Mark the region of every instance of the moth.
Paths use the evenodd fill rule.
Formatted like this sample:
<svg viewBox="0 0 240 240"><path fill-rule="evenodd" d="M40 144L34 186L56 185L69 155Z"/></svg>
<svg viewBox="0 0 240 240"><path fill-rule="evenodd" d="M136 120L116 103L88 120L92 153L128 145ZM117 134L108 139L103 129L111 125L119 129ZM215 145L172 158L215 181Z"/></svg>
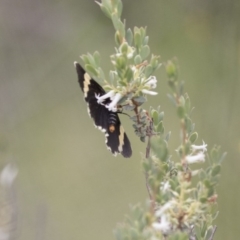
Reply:
<svg viewBox="0 0 240 240"><path fill-rule="evenodd" d="M78 77L78 81L83 92L85 101L87 104L87 109L90 116L93 119L95 127L96 127L100 130L105 133L106 141L107 148L116 156L120 152L123 156L123 157L127 158L131 157L132 153L131 145L129 140L122 126L117 112L110 111L106 106L111 103L111 98L106 98L102 103L98 103L97 96L101 96L106 94L105 90L93 79L90 76L82 67L78 62L74 62Z"/></svg>

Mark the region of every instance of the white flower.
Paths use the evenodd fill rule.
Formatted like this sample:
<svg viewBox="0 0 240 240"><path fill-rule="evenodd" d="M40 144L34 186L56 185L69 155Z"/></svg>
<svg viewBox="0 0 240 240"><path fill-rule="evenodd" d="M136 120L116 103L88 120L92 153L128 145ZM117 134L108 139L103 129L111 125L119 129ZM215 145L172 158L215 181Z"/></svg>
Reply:
<svg viewBox="0 0 240 240"><path fill-rule="evenodd" d="M13 165L11 164L9 164L5 166L2 171L0 175L0 182L2 186L7 187L11 186L16 177L18 172L17 168Z"/></svg>
<svg viewBox="0 0 240 240"><path fill-rule="evenodd" d="M110 98L111 100L114 96L115 95L114 90L112 90L107 93L101 96L98 95L100 94L95 94L95 96L97 100L98 103L102 103L105 99Z"/></svg>
<svg viewBox="0 0 240 240"><path fill-rule="evenodd" d="M202 145L191 145L191 147L193 151L198 150L202 150L204 152L208 151L207 150L207 144L205 144L204 140Z"/></svg>
<svg viewBox="0 0 240 240"><path fill-rule="evenodd" d="M116 95L112 98L112 102L108 105L106 105L106 109L107 107L109 111L111 111L116 112L117 110L117 106L116 106L119 101L122 97L123 96L119 93L115 94Z"/></svg>
<svg viewBox="0 0 240 240"><path fill-rule="evenodd" d="M157 80L155 76L150 76L146 81L145 86L147 86L151 88L152 89L156 88L157 84Z"/></svg>
<svg viewBox="0 0 240 240"><path fill-rule="evenodd" d="M163 193L169 190L170 188L170 186L169 181L164 181L166 182L161 182L161 186L160 189Z"/></svg>
<svg viewBox="0 0 240 240"><path fill-rule="evenodd" d="M204 162L205 160L205 156L204 152L200 151L202 152L200 152L195 155L190 155L186 156L186 160L188 164L190 164L198 162Z"/></svg>
<svg viewBox="0 0 240 240"><path fill-rule="evenodd" d="M156 95L159 93L156 92L144 89L143 88L142 93L152 95Z"/></svg>
<svg viewBox="0 0 240 240"><path fill-rule="evenodd" d="M168 220L166 215L164 213L161 217L160 222L154 222L152 225L152 227L156 230L160 231L166 234L167 233L171 230L171 224L169 220Z"/></svg>
<svg viewBox="0 0 240 240"><path fill-rule="evenodd" d="M164 212L170 208L173 208L174 204L174 202L172 201L170 201L166 203L155 212L156 217L161 217L164 213Z"/></svg>

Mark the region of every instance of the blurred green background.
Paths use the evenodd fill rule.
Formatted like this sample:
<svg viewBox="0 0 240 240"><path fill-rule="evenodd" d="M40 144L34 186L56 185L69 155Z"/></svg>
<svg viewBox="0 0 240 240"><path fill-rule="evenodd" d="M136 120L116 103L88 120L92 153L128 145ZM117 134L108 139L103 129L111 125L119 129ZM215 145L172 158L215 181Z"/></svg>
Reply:
<svg viewBox="0 0 240 240"><path fill-rule="evenodd" d="M106 150L103 134L95 129L88 116L82 94L78 85L73 61L80 61L79 55L98 50L102 57L102 67L107 71L111 68L109 57L114 51L114 31L111 23L92 0L51 1L11 0L1 0L0 5L0 125L1 165L11 160L16 162L19 172L16 183L18 208L18 223L17 238L22 240L113 239L112 230L129 211L129 204L145 203L147 196L144 178L140 166L140 152L145 152L145 145L136 137L126 116L120 116L132 144L133 158L125 159L120 156L115 158ZM216 143L222 146L222 151L227 151L228 155L223 165L222 176L218 189L220 214L216 222L218 227L215 239L221 240L232 239L239 239L240 231L239 225L240 211L239 203L240 193L239 186L240 164L240 22L240 0L211 1L207 0L168 0L130 1L124 0L123 16L127 21L127 26L147 26L152 52L160 55L163 62L176 56L179 61L182 80L186 82L186 89L195 108L193 116L199 136L198 144L204 139L210 148ZM172 130L170 144L173 156L176 156L174 150L179 145L179 124L173 107L166 96L168 90L164 69L157 70L159 96L155 97L148 97L147 107L160 105L165 113L166 130Z"/></svg>

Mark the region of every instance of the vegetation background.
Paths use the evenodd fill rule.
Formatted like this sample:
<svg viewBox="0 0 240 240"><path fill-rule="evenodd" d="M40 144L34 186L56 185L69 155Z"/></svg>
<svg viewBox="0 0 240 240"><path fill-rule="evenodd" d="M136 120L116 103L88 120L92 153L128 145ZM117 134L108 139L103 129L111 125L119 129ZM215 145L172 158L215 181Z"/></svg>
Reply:
<svg viewBox="0 0 240 240"><path fill-rule="evenodd" d="M79 1L75 0L61 1L1 0L0 5L0 126L1 166L11 159L17 163L19 174L16 182L18 207L18 240L42 240L113 239L112 230L129 211L129 204L141 203L145 204L147 197L144 178L140 168L140 152L145 152L145 145L136 137L126 115L120 116L130 139L134 153L131 159L115 158L106 150L103 134L95 129L88 116L82 94L78 85L73 61L79 61L79 55L97 50L101 53L103 67L107 72L111 67L109 57L114 51L114 31L110 20L105 17L94 1L84 0ZM220 214L216 222L218 226L215 240L238 239L240 235L239 221L240 215L240 190L239 185L240 163L240 0L209 1L205 0L168 0L130 1L124 0L123 17L127 19L127 27L147 26L152 52L160 55L163 62L177 55L180 65L181 79L186 80L186 89L195 108L193 118L196 123L196 129L200 134L198 144L203 139L211 147L216 143L222 146L222 150L228 152L222 171L222 175L218 189ZM148 97L147 107L160 105L165 112L165 125L172 133L170 143L173 157L176 156L174 151L179 141L179 125L174 109L166 96L169 91L166 83L167 79L163 67L157 72L159 96L155 97Z"/></svg>

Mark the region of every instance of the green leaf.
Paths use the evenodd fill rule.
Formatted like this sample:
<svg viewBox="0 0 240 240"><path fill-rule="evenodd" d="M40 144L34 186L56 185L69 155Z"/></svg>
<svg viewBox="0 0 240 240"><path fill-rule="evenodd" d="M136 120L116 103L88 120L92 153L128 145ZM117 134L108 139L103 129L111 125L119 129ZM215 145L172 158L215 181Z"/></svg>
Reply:
<svg viewBox="0 0 240 240"><path fill-rule="evenodd" d="M129 67L128 67L125 73L125 76L128 82L130 82L133 78L133 72L131 68Z"/></svg>
<svg viewBox="0 0 240 240"><path fill-rule="evenodd" d="M161 123L160 121L156 128L157 133L159 133L163 134L164 132L164 128L162 120Z"/></svg>
<svg viewBox="0 0 240 240"><path fill-rule="evenodd" d="M149 40L149 36L145 36L145 37L143 41L143 45L147 45Z"/></svg>
<svg viewBox="0 0 240 240"><path fill-rule="evenodd" d="M165 162L168 158L168 153L167 142L164 140L158 137L155 137L151 142L151 146L153 150L159 159L161 159L161 161Z"/></svg>
<svg viewBox="0 0 240 240"><path fill-rule="evenodd" d="M139 49L141 45L141 36L139 32L134 32L134 43L137 49Z"/></svg>
<svg viewBox="0 0 240 240"><path fill-rule="evenodd" d="M120 49L121 53L126 54L127 54L128 50L128 43L127 42L123 42L120 47Z"/></svg>
<svg viewBox="0 0 240 240"><path fill-rule="evenodd" d="M212 175L213 177L219 174L221 170L221 166L219 165L217 165L213 167L212 171Z"/></svg>
<svg viewBox="0 0 240 240"><path fill-rule="evenodd" d="M119 32L117 31L116 30L115 37L115 42L119 47L121 45L122 39L122 38Z"/></svg>
<svg viewBox="0 0 240 240"><path fill-rule="evenodd" d="M214 193L214 187L210 186L212 187L208 188L208 197L211 197Z"/></svg>
<svg viewBox="0 0 240 240"><path fill-rule="evenodd" d="M120 17L121 17L122 12L123 8L123 6L122 1L118 1L117 10L119 18Z"/></svg>
<svg viewBox="0 0 240 240"><path fill-rule="evenodd" d="M177 114L180 119L183 119L185 115L185 110L182 106L178 106L177 109Z"/></svg>
<svg viewBox="0 0 240 240"><path fill-rule="evenodd" d="M181 81L179 85L179 94L182 95L183 95L184 91L184 81Z"/></svg>
<svg viewBox="0 0 240 240"><path fill-rule="evenodd" d="M168 61L166 65L166 71L169 78L172 78L176 79L177 75L177 68L175 64L171 61Z"/></svg>
<svg viewBox="0 0 240 240"><path fill-rule="evenodd" d="M98 2L96 3L99 4L101 9L106 16L111 19L111 14L108 8L107 8Z"/></svg>
<svg viewBox="0 0 240 240"><path fill-rule="evenodd" d="M194 128L193 123L192 125L192 121L189 117L185 117L185 125L188 133L192 133L191 132Z"/></svg>
<svg viewBox="0 0 240 240"><path fill-rule="evenodd" d="M116 66L118 70L121 70L125 68L126 64L126 59L123 57L121 56L117 58L116 61ZM121 77L122 73L123 72L120 73L119 71Z"/></svg>
<svg viewBox="0 0 240 240"><path fill-rule="evenodd" d="M218 162L220 165L226 156L227 154L227 152L224 152L218 160Z"/></svg>
<svg viewBox="0 0 240 240"><path fill-rule="evenodd" d="M142 41L145 37L146 35L146 28L140 27L140 32Z"/></svg>
<svg viewBox="0 0 240 240"><path fill-rule="evenodd" d="M147 58L150 53L150 49L148 45L144 45L146 46L141 47L140 52L140 56L141 56L143 60Z"/></svg>
<svg viewBox="0 0 240 240"><path fill-rule="evenodd" d="M88 61L88 56L86 55L82 55L81 57L83 60L85 64L90 64L89 59Z"/></svg>
<svg viewBox="0 0 240 240"><path fill-rule="evenodd" d="M134 106L128 105L124 105L123 108L125 111L131 111L136 107Z"/></svg>
<svg viewBox="0 0 240 240"><path fill-rule="evenodd" d="M151 114L151 115L153 119L154 125L158 125L159 122L158 117L158 112L155 110L153 110Z"/></svg>
<svg viewBox="0 0 240 240"><path fill-rule="evenodd" d="M142 105L145 101L146 103L146 98L142 96L137 96L139 97L134 97L133 100L139 104L138 106Z"/></svg>
<svg viewBox="0 0 240 240"><path fill-rule="evenodd" d="M145 141L146 136L141 136L140 139L142 142L146 142Z"/></svg>
<svg viewBox="0 0 240 240"><path fill-rule="evenodd" d="M154 70L155 69L158 67L158 58L160 57L152 55L150 62L150 64Z"/></svg>
<svg viewBox="0 0 240 240"><path fill-rule="evenodd" d="M159 113L159 121L162 121L164 117L164 112L163 111Z"/></svg>
<svg viewBox="0 0 240 240"><path fill-rule="evenodd" d="M126 39L129 45L132 45L133 39L133 33L131 29L129 28L126 33Z"/></svg>
<svg viewBox="0 0 240 240"><path fill-rule="evenodd" d="M188 155L190 152L190 144L188 141L185 145L184 150L185 155Z"/></svg>
<svg viewBox="0 0 240 240"><path fill-rule="evenodd" d="M141 63L142 63L142 59L140 55L136 55L134 59L135 66L136 65L137 65Z"/></svg>
<svg viewBox="0 0 240 240"><path fill-rule="evenodd" d="M105 80L105 75L102 69L100 68L98 68L98 77L103 80L104 78Z"/></svg>
<svg viewBox="0 0 240 240"><path fill-rule="evenodd" d="M218 150L215 146L211 151L211 157L214 163L215 161L216 163L216 161L218 158Z"/></svg>
<svg viewBox="0 0 240 240"><path fill-rule="evenodd" d="M212 187L211 186L211 184L209 180L207 179L204 180L204 185L208 188Z"/></svg>
<svg viewBox="0 0 240 240"><path fill-rule="evenodd" d="M96 65L94 57L89 53L87 55L90 65L93 65L91 66L96 67Z"/></svg>
<svg viewBox="0 0 240 240"><path fill-rule="evenodd" d="M177 106L176 100L174 96L170 94L167 94L168 99L169 97L170 102L172 102L174 106Z"/></svg>
<svg viewBox="0 0 240 240"><path fill-rule="evenodd" d="M196 132L195 132L190 135L189 140L192 144L196 141L198 137L198 133Z"/></svg>
<svg viewBox="0 0 240 240"><path fill-rule="evenodd" d="M100 55L98 51L95 51L93 55L93 57L97 66L98 68L100 64Z"/></svg>
<svg viewBox="0 0 240 240"><path fill-rule="evenodd" d="M152 66L151 65L147 65L144 71L145 73L146 78L147 78L152 74L153 70Z"/></svg>
<svg viewBox="0 0 240 240"><path fill-rule="evenodd" d="M86 71L92 75L94 76L98 76L98 73L95 68L92 67L92 65L86 64L85 67L86 67Z"/></svg>
<svg viewBox="0 0 240 240"><path fill-rule="evenodd" d="M171 131L169 131L166 136L165 139L168 143L169 140L171 135Z"/></svg>

